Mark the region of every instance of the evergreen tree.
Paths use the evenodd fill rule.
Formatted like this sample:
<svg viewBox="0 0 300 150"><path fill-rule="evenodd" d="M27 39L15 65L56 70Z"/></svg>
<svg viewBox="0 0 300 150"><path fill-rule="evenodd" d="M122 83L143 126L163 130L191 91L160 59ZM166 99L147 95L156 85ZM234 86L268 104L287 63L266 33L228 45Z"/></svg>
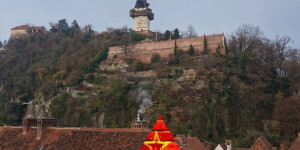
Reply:
<svg viewBox="0 0 300 150"><path fill-rule="evenodd" d="M270 134L269 130L265 124L264 129L264 136L272 145L273 142L271 132Z"/></svg>
<svg viewBox="0 0 300 150"><path fill-rule="evenodd" d="M172 37L172 39L179 39L180 37L178 28L177 27L174 31L174 33Z"/></svg>
<svg viewBox="0 0 300 150"><path fill-rule="evenodd" d="M176 40L175 39L174 53L174 64L179 64L179 57L178 48Z"/></svg>
<svg viewBox="0 0 300 150"><path fill-rule="evenodd" d="M169 40L171 37L171 32L168 30L167 29L164 35L164 39L166 40Z"/></svg>
<svg viewBox="0 0 300 150"><path fill-rule="evenodd" d="M76 20L75 19L72 23L70 30L70 33L69 33L72 38L74 37L74 35L79 33L80 32L80 28Z"/></svg>
<svg viewBox="0 0 300 150"><path fill-rule="evenodd" d="M205 34L204 35L204 54L208 54L207 44L207 40Z"/></svg>
<svg viewBox="0 0 300 150"><path fill-rule="evenodd" d="M208 121L206 125L206 140L210 141L213 137L213 134L212 125L210 121Z"/></svg>
<svg viewBox="0 0 300 150"><path fill-rule="evenodd" d="M220 56L221 55L220 48L221 50L221 46L219 44L218 47L216 50L215 56Z"/></svg>
<svg viewBox="0 0 300 150"><path fill-rule="evenodd" d="M66 19L61 19L63 20L59 20L58 27L58 31L61 32L68 33L69 29L68 23L67 23Z"/></svg>
<svg viewBox="0 0 300 150"><path fill-rule="evenodd" d="M178 50L178 48L176 40L175 39L174 50L174 56L177 56Z"/></svg>
<svg viewBox="0 0 300 150"><path fill-rule="evenodd" d="M76 20L75 19L72 23L72 26L70 27L75 28L79 28L79 26Z"/></svg>
<svg viewBox="0 0 300 150"><path fill-rule="evenodd" d="M190 56L192 56L193 55L195 51L193 46L194 45L190 44L190 47L188 51L187 51Z"/></svg>

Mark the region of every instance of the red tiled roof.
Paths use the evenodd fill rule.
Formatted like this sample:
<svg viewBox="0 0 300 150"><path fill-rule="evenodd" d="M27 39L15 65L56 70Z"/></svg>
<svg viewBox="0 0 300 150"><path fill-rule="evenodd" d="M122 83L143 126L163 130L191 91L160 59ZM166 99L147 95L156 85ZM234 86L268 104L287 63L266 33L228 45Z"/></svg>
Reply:
<svg viewBox="0 0 300 150"><path fill-rule="evenodd" d="M192 138L184 138L183 141L182 146L181 144L177 139L176 141L179 146L181 150L208 150L204 145L199 139L195 137L190 137Z"/></svg>
<svg viewBox="0 0 300 150"><path fill-rule="evenodd" d="M273 148L271 144L266 138L262 136L263 137L258 138L255 142L251 147L249 150L256 150L260 149L263 150L272 150L272 148Z"/></svg>
<svg viewBox="0 0 300 150"><path fill-rule="evenodd" d="M29 25L20 25L22 26L17 26L11 29L12 30L19 30L28 29L29 27Z"/></svg>
<svg viewBox="0 0 300 150"><path fill-rule="evenodd" d="M42 146L45 146L43 150L53 149L57 150L74 149L94 149L113 150L124 149L133 150L137 150L141 148L147 136L151 130L143 130L121 129L88 129L54 128L48 128L40 140L36 140L37 130L33 127L26 136L22 134L22 128L2 127L4 128L0 128L0 149L12 150L15 149L38 149Z"/></svg>
<svg viewBox="0 0 300 150"><path fill-rule="evenodd" d="M298 133L298 136L289 149L290 150L300 150L300 133Z"/></svg>

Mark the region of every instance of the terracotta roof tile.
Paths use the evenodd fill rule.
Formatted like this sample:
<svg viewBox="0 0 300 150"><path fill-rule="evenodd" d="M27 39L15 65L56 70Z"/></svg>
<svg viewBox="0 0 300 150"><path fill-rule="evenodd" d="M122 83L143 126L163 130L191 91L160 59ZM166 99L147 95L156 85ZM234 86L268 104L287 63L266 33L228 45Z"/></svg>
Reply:
<svg viewBox="0 0 300 150"><path fill-rule="evenodd" d="M182 150L207 150L207 149L204 145L198 138L194 137L189 137L191 138L183 138L183 143L181 144L179 140L176 138L175 140L180 148Z"/></svg>
<svg viewBox="0 0 300 150"><path fill-rule="evenodd" d="M103 149L107 150L126 149L135 150L140 149L147 136L151 130L142 130L120 129L78 129L56 128L50 128L45 132L40 140L36 140L37 129L32 128L27 135L22 135L22 128L4 128L6 127L0 129L0 142L1 148L6 149L38 149L42 146L45 146L44 150L53 149L59 150L62 149Z"/></svg>
<svg viewBox="0 0 300 150"><path fill-rule="evenodd" d="M298 136L289 149L290 150L300 150L300 133L298 133Z"/></svg>
<svg viewBox="0 0 300 150"><path fill-rule="evenodd" d="M17 26L11 29L12 30L19 30L28 29L29 27L29 25L20 25L22 26Z"/></svg>
<svg viewBox="0 0 300 150"><path fill-rule="evenodd" d="M272 150L272 146L266 138L262 136L263 137L258 138L255 142L251 147L249 150L259 150L257 149L266 150Z"/></svg>

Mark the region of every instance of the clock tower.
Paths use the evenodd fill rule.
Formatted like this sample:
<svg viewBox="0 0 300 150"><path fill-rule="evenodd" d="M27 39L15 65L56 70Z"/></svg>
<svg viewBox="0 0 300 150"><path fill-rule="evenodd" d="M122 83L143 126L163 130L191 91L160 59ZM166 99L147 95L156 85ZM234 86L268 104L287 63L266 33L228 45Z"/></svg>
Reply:
<svg viewBox="0 0 300 150"><path fill-rule="evenodd" d="M131 16L134 20L134 26L133 30L136 31L146 31L150 30L150 21L153 20L154 20L154 14L153 14L151 9L147 7L151 4L147 3L147 0L137 0L136 3L135 8L131 10L130 11L130 18Z"/></svg>

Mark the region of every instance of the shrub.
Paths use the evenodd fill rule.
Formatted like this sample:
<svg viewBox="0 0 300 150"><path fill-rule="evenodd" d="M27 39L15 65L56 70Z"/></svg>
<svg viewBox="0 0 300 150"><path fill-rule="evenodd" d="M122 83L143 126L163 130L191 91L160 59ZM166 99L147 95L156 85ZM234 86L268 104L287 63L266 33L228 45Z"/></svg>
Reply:
<svg viewBox="0 0 300 150"><path fill-rule="evenodd" d="M135 32L133 32L132 36L132 40L135 42L139 42L145 40L146 38L146 36Z"/></svg>
<svg viewBox="0 0 300 150"><path fill-rule="evenodd" d="M142 62L138 61L136 64L136 71L143 71L144 69L144 64Z"/></svg>
<svg viewBox="0 0 300 150"><path fill-rule="evenodd" d="M151 59L151 63L155 63L160 62L161 58L159 54L154 54Z"/></svg>

